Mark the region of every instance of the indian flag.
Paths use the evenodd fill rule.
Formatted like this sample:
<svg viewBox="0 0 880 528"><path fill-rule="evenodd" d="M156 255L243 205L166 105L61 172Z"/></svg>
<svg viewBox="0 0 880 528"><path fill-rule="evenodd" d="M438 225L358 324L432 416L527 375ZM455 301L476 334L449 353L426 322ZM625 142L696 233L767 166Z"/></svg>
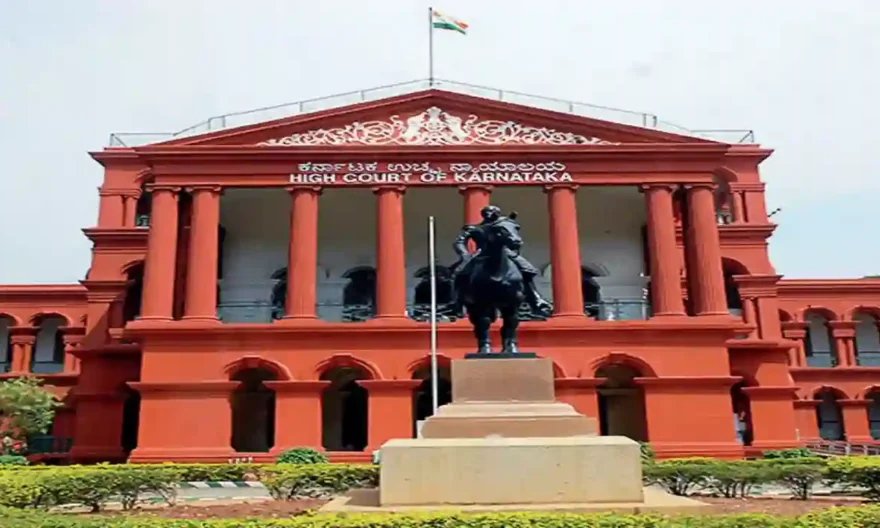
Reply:
<svg viewBox="0 0 880 528"><path fill-rule="evenodd" d="M432 10L432 27L435 28L456 31L462 34L465 34L469 25L462 21L443 14L436 10Z"/></svg>

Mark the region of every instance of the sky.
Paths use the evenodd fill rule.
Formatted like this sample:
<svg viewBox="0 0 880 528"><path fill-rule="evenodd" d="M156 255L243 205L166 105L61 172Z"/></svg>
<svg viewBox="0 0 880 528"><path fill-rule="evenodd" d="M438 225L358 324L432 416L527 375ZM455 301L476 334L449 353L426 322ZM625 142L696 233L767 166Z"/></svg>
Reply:
<svg viewBox="0 0 880 528"><path fill-rule="evenodd" d="M370 0L140 0L0 0L0 283L71 283L82 279L90 263L90 244L80 230L96 223L102 168L86 154L104 147L111 132L161 132L181 129L217 115L428 77L427 10L430 5L471 25L467 36L441 31L435 35L435 77L456 81L650 113L691 129L754 129L757 141L776 152L761 166L769 210L782 209L772 219L780 224L771 240L771 258L778 272L789 278L841 278L880 274L880 245L872 234L880 179L880 156L875 155L880 119L880 3L875 0L739 0L735 2L696 0L621 0L613 3L590 0Z"/></svg>

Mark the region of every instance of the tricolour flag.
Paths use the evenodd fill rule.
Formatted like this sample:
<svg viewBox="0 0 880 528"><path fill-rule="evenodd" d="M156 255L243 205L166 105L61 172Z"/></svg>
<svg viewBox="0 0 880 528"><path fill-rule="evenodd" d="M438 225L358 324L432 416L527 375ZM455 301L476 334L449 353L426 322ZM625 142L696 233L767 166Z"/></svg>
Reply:
<svg viewBox="0 0 880 528"><path fill-rule="evenodd" d="M462 21L443 14L435 10L432 10L432 27L435 28L456 31L462 34L465 34L469 25Z"/></svg>

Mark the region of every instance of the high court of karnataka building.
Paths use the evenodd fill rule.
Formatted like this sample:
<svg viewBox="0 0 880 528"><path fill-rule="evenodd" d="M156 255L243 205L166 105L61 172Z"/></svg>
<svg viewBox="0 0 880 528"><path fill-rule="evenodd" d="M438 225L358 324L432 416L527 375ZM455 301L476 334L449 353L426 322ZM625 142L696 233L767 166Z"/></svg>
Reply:
<svg viewBox="0 0 880 528"><path fill-rule="evenodd" d="M775 227L768 215L759 166L772 152L751 140L723 142L706 133L674 131L645 115L630 124L585 117L587 106L533 98L512 104L509 92L466 94L461 86L443 83L424 88L407 85L386 98L380 91L280 108L290 116L266 121L255 112L246 126L230 126L230 115L174 136L138 139L114 135L115 145L90 154L104 171L96 223L82 230L93 244L90 270L77 285L0 285L0 369L3 379L33 373L65 402L40 450L61 461L189 461L268 460L291 446L314 446L338 461L364 461L388 439L417 435L417 423L430 415L428 217L435 216L437 237L439 394L442 404L450 398L449 362L474 350L471 324L449 315L452 244L464 224L479 222L481 208L490 203L519 214L525 246L522 254L538 268L537 288L553 305L552 317L523 311L520 348L554 360L557 398L599 419L601 432L650 442L658 456L743 457L820 440L868 444L880 440L880 280L786 280L772 267L767 248Z"/></svg>

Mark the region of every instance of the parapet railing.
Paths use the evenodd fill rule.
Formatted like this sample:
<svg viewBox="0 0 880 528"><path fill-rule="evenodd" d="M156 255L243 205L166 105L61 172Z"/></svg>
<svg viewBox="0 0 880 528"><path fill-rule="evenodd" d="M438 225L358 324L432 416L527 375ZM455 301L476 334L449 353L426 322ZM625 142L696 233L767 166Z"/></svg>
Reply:
<svg viewBox="0 0 880 528"><path fill-rule="evenodd" d="M343 93L216 116L174 132L157 133L153 132L116 133L110 134L109 147L133 147L237 127L365 102L436 88L458 93L586 117L719 141L726 143L755 143L755 133L751 130L724 129L712 130L689 129L658 118L655 114L571 101L441 79L422 79Z"/></svg>
<svg viewBox="0 0 880 528"><path fill-rule="evenodd" d="M880 445L862 444L843 441L828 441L823 440L819 441L807 441L805 447L817 455L830 456L839 456L860 455L873 456L880 455Z"/></svg>

